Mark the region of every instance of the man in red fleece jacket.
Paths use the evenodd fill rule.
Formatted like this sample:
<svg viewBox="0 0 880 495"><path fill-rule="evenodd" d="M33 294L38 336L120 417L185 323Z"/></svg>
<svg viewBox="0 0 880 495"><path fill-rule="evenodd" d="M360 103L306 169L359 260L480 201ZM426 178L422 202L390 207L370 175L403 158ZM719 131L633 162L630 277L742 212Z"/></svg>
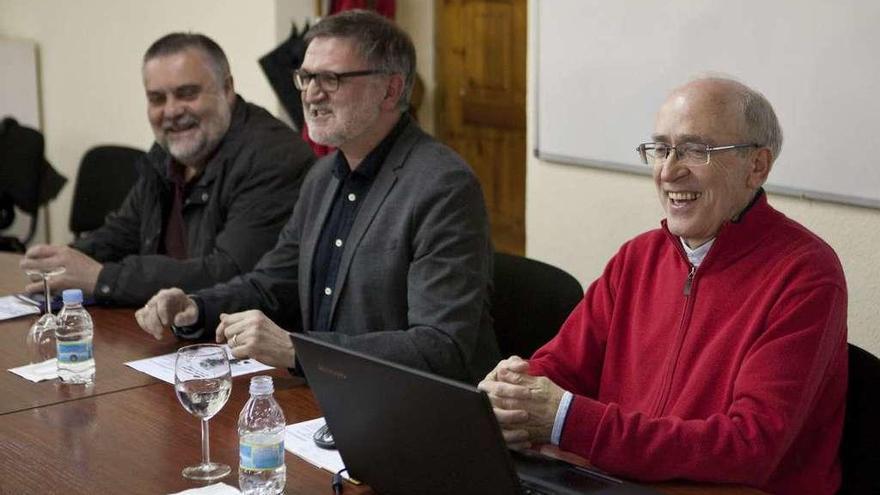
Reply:
<svg viewBox="0 0 880 495"><path fill-rule="evenodd" d="M839 446L843 424L847 376L846 286L842 268L833 250L812 232L770 207L762 187L781 148L782 134L772 107L761 94L737 82L721 78L700 78L674 90L659 110L652 141L637 148L643 162L652 167L655 184L666 215L661 228L641 235L623 245L556 335L527 361L515 356L500 362L479 385L490 397L508 444L514 448L550 442L589 459L593 464L612 473L643 480L685 479L750 485L772 493L834 493L840 485Z"/></svg>

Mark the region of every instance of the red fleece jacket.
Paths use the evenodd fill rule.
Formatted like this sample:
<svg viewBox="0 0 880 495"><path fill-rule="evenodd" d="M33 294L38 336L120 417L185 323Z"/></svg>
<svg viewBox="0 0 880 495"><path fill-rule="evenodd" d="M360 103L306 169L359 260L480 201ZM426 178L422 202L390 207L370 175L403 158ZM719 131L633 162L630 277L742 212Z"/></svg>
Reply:
<svg viewBox="0 0 880 495"><path fill-rule="evenodd" d="M623 246L566 321L557 336L533 355L529 373L546 376L574 395L561 435L561 447L590 459L593 464L612 473L643 480L683 479L746 484L774 493L834 493L840 484L839 446L843 424L847 374L846 324L847 296L843 270L833 250L815 235L769 206L763 193L737 223L725 223L700 268L693 272L678 239L664 227L637 237Z"/></svg>

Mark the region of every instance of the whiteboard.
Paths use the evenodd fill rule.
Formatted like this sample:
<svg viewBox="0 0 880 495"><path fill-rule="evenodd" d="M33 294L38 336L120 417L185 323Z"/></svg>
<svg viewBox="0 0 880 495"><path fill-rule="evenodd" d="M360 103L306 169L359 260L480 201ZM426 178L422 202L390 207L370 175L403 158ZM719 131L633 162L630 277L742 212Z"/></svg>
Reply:
<svg viewBox="0 0 880 495"><path fill-rule="evenodd" d="M633 149L640 143L650 140L655 115L668 91L705 72L724 73L762 92L775 108L786 140L766 186L769 191L810 198L880 208L880 2L860 0L668 0L661 2L630 0L541 0L533 3L532 39L535 43L536 154L540 159L649 174Z"/></svg>
<svg viewBox="0 0 880 495"><path fill-rule="evenodd" d="M0 97L0 120L8 116L14 117L21 125L37 129L41 129L38 90L36 47L31 41L3 38L0 41Z"/></svg>

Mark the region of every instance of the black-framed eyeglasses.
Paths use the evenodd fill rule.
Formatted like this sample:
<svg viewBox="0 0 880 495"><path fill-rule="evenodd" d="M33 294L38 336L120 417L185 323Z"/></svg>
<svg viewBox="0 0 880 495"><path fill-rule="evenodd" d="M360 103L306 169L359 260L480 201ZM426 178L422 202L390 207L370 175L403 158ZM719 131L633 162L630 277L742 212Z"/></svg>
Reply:
<svg viewBox="0 0 880 495"><path fill-rule="evenodd" d="M683 163L694 165L708 165L711 160L711 156L712 152L719 152L744 148L759 148L763 146L756 143L737 144L716 146L710 146L700 143L684 143L674 146L668 143L656 142L641 143L636 149L643 164L650 165L658 164L666 161L666 160L674 149L676 158Z"/></svg>
<svg viewBox="0 0 880 495"><path fill-rule="evenodd" d="M379 70L365 70L344 72L340 73L325 71L312 73L303 69L298 69L293 72L293 80L296 88L301 91L305 91L312 80L316 81L322 91L327 92L335 92L339 88L340 80L347 78L379 74L383 74L387 71Z"/></svg>

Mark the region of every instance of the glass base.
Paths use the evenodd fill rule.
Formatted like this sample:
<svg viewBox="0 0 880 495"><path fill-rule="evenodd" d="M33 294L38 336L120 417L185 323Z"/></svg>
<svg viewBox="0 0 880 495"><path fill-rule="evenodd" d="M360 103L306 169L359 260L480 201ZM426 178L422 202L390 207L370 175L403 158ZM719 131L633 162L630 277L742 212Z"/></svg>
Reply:
<svg viewBox="0 0 880 495"><path fill-rule="evenodd" d="M187 467L182 470L182 475L184 478L201 481L213 481L225 477L231 473L231 468L226 464L210 463Z"/></svg>

